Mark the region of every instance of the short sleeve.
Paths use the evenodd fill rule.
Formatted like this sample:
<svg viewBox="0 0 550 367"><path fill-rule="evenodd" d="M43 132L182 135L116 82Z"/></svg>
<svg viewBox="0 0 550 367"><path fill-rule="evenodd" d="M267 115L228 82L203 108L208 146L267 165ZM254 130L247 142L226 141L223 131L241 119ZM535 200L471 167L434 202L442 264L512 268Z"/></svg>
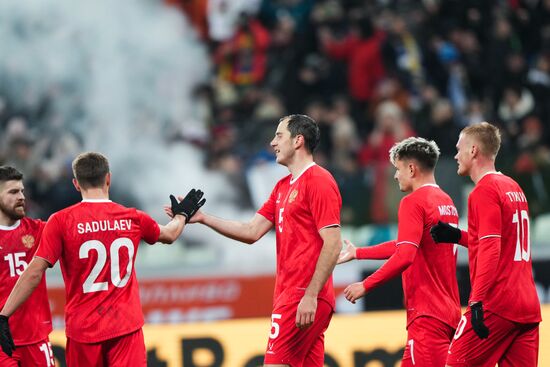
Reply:
<svg viewBox="0 0 550 367"><path fill-rule="evenodd" d="M501 236L502 230L502 211L500 199L497 192L492 187L483 185L478 187L470 196L470 205L471 209L475 214L478 219L478 238Z"/></svg>
<svg viewBox="0 0 550 367"><path fill-rule="evenodd" d="M308 193L311 212L318 231L324 228L332 226L340 226L340 213L342 202L339 190L336 184L332 179L321 177L319 179L313 180L310 183L308 187Z"/></svg>
<svg viewBox="0 0 550 367"><path fill-rule="evenodd" d="M40 238L38 248L34 256L46 260L52 267L57 262L62 253L63 239L63 235L60 227L58 214L52 215L43 228Z"/></svg>
<svg viewBox="0 0 550 367"><path fill-rule="evenodd" d="M276 200L276 198L280 184L280 181L274 188L269 197L259 210L258 209L257 213L263 216L268 220L273 223L275 223Z"/></svg>
<svg viewBox="0 0 550 367"><path fill-rule="evenodd" d="M409 196L407 196L401 200L398 215L398 228L397 245L408 243L413 245L419 248L424 230L424 210L421 204L413 198Z"/></svg>
<svg viewBox="0 0 550 367"><path fill-rule="evenodd" d="M150 217L149 215L142 211L137 210L137 213L140 219L141 236L147 243L152 244L156 243L158 241L160 234L160 228L157 222Z"/></svg>

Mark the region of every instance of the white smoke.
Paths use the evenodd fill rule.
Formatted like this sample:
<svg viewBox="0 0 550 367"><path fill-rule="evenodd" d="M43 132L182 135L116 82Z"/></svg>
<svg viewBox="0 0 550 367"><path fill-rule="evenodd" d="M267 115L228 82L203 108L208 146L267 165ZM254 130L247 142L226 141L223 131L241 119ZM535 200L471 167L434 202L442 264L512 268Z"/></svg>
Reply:
<svg viewBox="0 0 550 367"><path fill-rule="evenodd" d="M205 121L195 118L192 91L197 84L206 80L210 67L207 51L182 13L158 0L98 0L86 2L70 0L42 0L38 1L0 1L0 84L12 103L21 109L37 109L45 97L49 98L53 115L48 117L47 124L56 124L80 136L84 141L84 149L104 152L110 159L114 184L140 200L140 207L164 223L161 204L168 203L168 193L185 194L191 187L200 187L208 195L206 209L230 217L242 217L230 203L236 199L236 192L221 174L203 169L203 152L194 146L183 142L168 144L166 137L178 131L185 135L206 137ZM187 235L202 243L228 242L200 225L186 229ZM240 247L231 244L219 261L240 262Z"/></svg>

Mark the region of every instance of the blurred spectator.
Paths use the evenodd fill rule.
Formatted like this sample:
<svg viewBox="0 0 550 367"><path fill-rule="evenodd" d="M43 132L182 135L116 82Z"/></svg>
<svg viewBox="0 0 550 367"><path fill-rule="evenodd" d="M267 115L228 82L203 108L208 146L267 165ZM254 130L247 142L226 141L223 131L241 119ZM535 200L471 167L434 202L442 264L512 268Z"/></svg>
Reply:
<svg viewBox="0 0 550 367"><path fill-rule="evenodd" d="M255 14L259 7L261 0L207 0L207 9L208 31L209 38L216 43L227 41L233 37L239 26L239 20L242 16L243 13L248 14ZM191 1L183 1L185 4Z"/></svg>
<svg viewBox="0 0 550 367"><path fill-rule="evenodd" d="M384 65L388 68L388 72L398 77L407 89L417 93L420 86L424 83L425 77L425 73L423 67L423 60L422 49L415 36L411 31L404 16L397 14L393 14L386 38L383 47Z"/></svg>
<svg viewBox="0 0 550 367"><path fill-rule="evenodd" d="M396 222L399 200L403 197L393 179L395 171L388 158L388 152L395 143L415 134L404 115L402 109L394 102L388 101L379 105L375 113L375 126L360 149L359 154L359 160L362 167L371 170L373 179L371 194L372 199L370 210L370 216L373 223L378 225L379 232L374 235L379 237L372 239L372 243L384 242L389 236L389 223Z"/></svg>
<svg viewBox="0 0 550 367"><path fill-rule="evenodd" d="M498 106L498 117L503 123L510 137L515 139L520 132L522 120L534 110L534 100L532 94L528 89L513 85L505 88L503 92L503 96Z"/></svg>
<svg viewBox="0 0 550 367"><path fill-rule="evenodd" d="M257 19L251 18L245 13L241 13L236 33L229 39L220 44L215 52L215 61L218 67L218 74L221 79L229 81L238 86L246 86L258 84L263 80L266 70L266 53L270 40L270 36L268 32Z"/></svg>
<svg viewBox="0 0 550 367"><path fill-rule="evenodd" d="M347 73L349 92L356 103L359 113L356 113L356 119L365 120L364 114L369 101L373 98L374 93L377 86L385 75L385 71L380 48L384 38L384 33L379 31L375 32L372 24L369 18L356 20L355 26L343 40L337 40L332 32L329 28L323 28L319 30L319 38L326 53L332 58L337 59L346 60L348 66ZM361 125L364 121L356 121Z"/></svg>

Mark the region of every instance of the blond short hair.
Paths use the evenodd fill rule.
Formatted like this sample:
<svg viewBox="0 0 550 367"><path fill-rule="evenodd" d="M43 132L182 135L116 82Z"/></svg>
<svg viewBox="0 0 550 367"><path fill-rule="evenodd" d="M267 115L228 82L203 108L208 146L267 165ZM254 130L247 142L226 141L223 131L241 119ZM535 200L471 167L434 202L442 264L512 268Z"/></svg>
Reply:
<svg viewBox="0 0 550 367"><path fill-rule="evenodd" d="M479 143L479 147L482 154L487 157L494 159L497 155L501 145L501 135L498 127L487 122L481 122L465 127L460 133L473 138Z"/></svg>

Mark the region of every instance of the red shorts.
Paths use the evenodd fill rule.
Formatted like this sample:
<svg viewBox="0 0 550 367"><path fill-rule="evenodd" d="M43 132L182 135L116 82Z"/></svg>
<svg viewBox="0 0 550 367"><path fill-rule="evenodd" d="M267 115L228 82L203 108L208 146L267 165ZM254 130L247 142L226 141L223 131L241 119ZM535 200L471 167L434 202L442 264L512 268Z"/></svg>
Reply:
<svg viewBox="0 0 550 367"><path fill-rule="evenodd" d="M439 367L444 366L448 351L449 345L454 333L454 328L443 322L433 317L418 317L408 327L407 345L406 345L401 366L406 367L416 366L423 367Z"/></svg>
<svg viewBox="0 0 550 367"><path fill-rule="evenodd" d="M328 327L333 314L333 310L330 304L323 300L319 299L315 316L314 323L306 329L299 329L296 325L296 315L298 303L283 305L274 309L272 316L272 326L265 355L264 364L286 364L292 367L322 367L324 364L324 332Z"/></svg>
<svg viewBox="0 0 550 367"><path fill-rule="evenodd" d="M51 345L48 338L47 338L37 343L21 346L17 346L12 355L12 357L8 357L0 348L0 366L5 367L50 367L55 366L54 358Z"/></svg>
<svg viewBox="0 0 550 367"><path fill-rule="evenodd" d="M134 367L146 367L146 351L142 329L125 335L107 340L97 343L81 343L67 338L66 353L67 367L126 367L130 366Z"/></svg>
<svg viewBox="0 0 550 367"><path fill-rule="evenodd" d="M485 324L490 331L488 339L480 339L473 330L471 324L471 313L469 309L462 317L457 327L456 333L450 346L446 364L453 367L487 366L493 367L498 363L499 367L512 367L523 366L536 367L538 362L539 323L524 324L511 321L485 310Z"/></svg>

